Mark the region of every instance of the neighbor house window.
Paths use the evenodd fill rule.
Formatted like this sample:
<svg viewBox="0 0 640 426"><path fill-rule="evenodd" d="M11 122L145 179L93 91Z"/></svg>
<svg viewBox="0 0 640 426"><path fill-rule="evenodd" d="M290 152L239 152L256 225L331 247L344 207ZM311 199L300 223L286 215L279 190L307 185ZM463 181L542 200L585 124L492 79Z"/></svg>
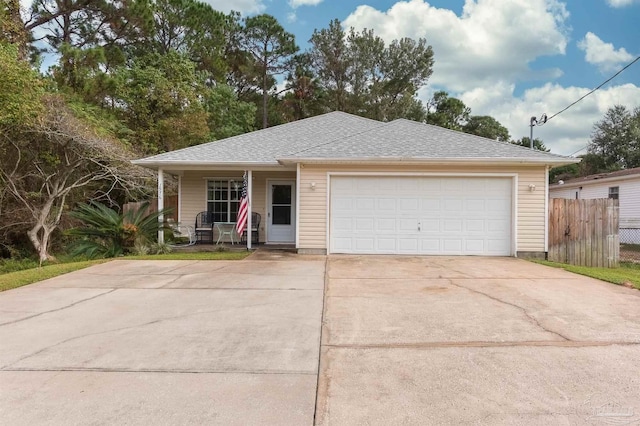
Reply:
<svg viewBox="0 0 640 426"><path fill-rule="evenodd" d="M609 187L609 194L608 198L615 199L619 199L619 187L617 186L615 187Z"/></svg>
<svg viewBox="0 0 640 426"><path fill-rule="evenodd" d="M207 183L207 210L213 213L213 222L235 222L237 219L237 214L239 206L239 198L241 190L241 182L230 180L209 180Z"/></svg>

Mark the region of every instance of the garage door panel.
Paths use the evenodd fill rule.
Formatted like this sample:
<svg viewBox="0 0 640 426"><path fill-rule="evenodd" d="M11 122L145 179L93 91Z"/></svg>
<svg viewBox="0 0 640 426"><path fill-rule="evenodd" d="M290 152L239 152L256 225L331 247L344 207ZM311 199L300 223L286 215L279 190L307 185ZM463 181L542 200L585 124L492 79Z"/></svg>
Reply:
<svg viewBox="0 0 640 426"><path fill-rule="evenodd" d="M508 219L490 219L486 221L488 226L487 227L488 231L492 233L504 232L504 231L509 229L510 225L510 220Z"/></svg>
<svg viewBox="0 0 640 426"><path fill-rule="evenodd" d="M458 254L462 253L463 241L460 239L446 239L446 238L442 240L441 247L443 254Z"/></svg>
<svg viewBox="0 0 640 426"><path fill-rule="evenodd" d="M511 200L507 200L496 198L492 198L487 201L487 212L496 212L504 214L504 212L510 212Z"/></svg>
<svg viewBox="0 0 640 426"><path fill-rule="evenodd" d="M445 199L443 205L443 209L445 213L449 214L453 213L454 214L460 214L462 210L463 206L463 200L459 199Z"/></svg>
<svg viewBox="0 0 640 426"><path fill-rule="evenodd" d="M399 251L402 253L416 253L418 250L418 240L415 238L399 238L398 241Z"/></svg>
<svg viewBox="0 0 640 426"><path fill-rule="evenodd" d="M359 218L355 219L355 230L358 231L373 232L375 229L375 219L373 218Z"/></svg>
<svg viewBox="0 0 640 426"><path fill-rule="evenodd" d="M332 200L332 204L335 209L339 211L352 211L353 209L354 200L350 198L342 197L336 197Z"/></svg>
<svg viewBox="0 0 640 426"><path fill-rule="evenodd" d="M408 232L414 235L418 228L418 220L414 218L403 218L398 220L398 231L401 232Z"/></svg>
<svg viewBox="0 0 640 426"><path fill-rule="evenodd" d="M355 239L355 249L359 251L360 252L374 252L375 250L375 240L373 237L361 238L363 237L359 237Z"/></svg>
<svg viewBox="0 0 640 426"><path fill-rule="evenodd" d="M415 198L401 198L399 201L399 212L405 214L418 212L420 207L419 199Z"/></svg>
<svg viewBox="0 0 640 426"><path fill-rule="evenodd" d="M350 231L353 227L352 222L354 221L350 218L344 218L336 217L333 221L333 226L336 231L341 232L346 232Z"/></svg>
<svg viewBox="0 0 640 426"><path fill-rule="evenodd" d="M486 209L486 204L487 204L485 199L479 199L469 198L464 201L464 211L469 212L484 213Z"/></svg>
<svg viewBox="0 0 640 426"><path fill-rule="evenodd" d="M359 198L355 200L355 203L356 207L359 212L369 212L374 209L375 209L375 199L373 198Z"/></svg>
<svg viewBox="0 0 640 426"><path fill-rule="evenodd" d="M458 233L462 231L463 229L463 224L462 220L458 219L451 219L447 220L443 220L441 230L445 232L446 233L454 232Z"/></svg>
<svg viewBox="0 0 640 426"><path fill-rule="evenodd" d="M378 218L376 221L375 231L386 233L392 232L396 232L396 219L394 218Z"/></svg>
<svg viewBox="0 0 640 426"><path fill-rule="evenodd" d="M397 250L397 240L395 237L391 238L378 237L376 243L376 251L380 253L395 253Z"/></svg>
<svg viewBox="0 0 640 426"><path fill-rule="evenodd" d="M421 211L424 212L432 211L435 212L439 212L441 208L441 206L440 199L430 198L422 198L421 201Z"/></svg>
<svg viewBox="0 0 640 426"><path fill-rule="evenodd" d="M470 219L465 221L465 231L470 233L474 233L478 232L483 233L485 232L485 220L477 219Z"/></svg>
<svg viewBox="0 0 640 426"><path fill-rule="evenodd" d="M466 239L465 242L465 251L470 254L481 254L485 252L485 243L484 239Z"/></svg>
<svg viewBox="0 0 640 426"><path fill-rule="evenodd" d="M381 198L376 200L376 209L380 211L384 211L389 212L391 211L395 212L396 210L396 206L397 200L394 198Z"/></svg>
<svg viewBox="0 0 640 426"><path fill-rule="evenodd" d="M421 232L424 233L435 233L440 232L440 220L438 219L421 219L420 224L421 222Z"/></svg>
<svg viewBox="0 0 640 426"><path fill-rule="evenodd" d="M442 177L353 177L339 176L331 179L330 222L330 252L335 253L370 253L474 255L511 255L512 247L512 178Z"/></svg>
<svg viewBox="0 0 640 426"><path fill-rule="evenodd" d="M349 253L350 252L354 252L353 239L349 237L337 237L337 236L332 239L332 242L334 251L339 252Z"/></svg>

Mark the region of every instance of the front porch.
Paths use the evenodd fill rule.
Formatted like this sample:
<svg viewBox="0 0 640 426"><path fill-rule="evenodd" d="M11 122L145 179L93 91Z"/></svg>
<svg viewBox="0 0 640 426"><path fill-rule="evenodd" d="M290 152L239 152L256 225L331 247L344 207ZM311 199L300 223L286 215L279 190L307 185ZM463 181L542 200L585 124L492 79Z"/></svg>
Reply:
<svg viewBox="0 0 640 426"><path fill-rule="evenodd" d="M249 213L258 213L248 217L246 229L251 229L259 222L256 236L240 243L240 236L234 230L242 193L244 170L158 170L158 194L164 193L164 178L167 174L176 176L178 181L178 207L172 215L176 222L196 228L202 228L201 224L195 222L198 217L207 216L211 232L200 233L199 243L204 239L208 244L197 244L188 248L179 247L179 250L214 251L223 247L227 249L250 249L257 245L281 246L288 249L295 248L296 242L297 183L296 170L278 170L247 170L247 192L249 199ZM159 208L163 198L159 196Z"/></svg>

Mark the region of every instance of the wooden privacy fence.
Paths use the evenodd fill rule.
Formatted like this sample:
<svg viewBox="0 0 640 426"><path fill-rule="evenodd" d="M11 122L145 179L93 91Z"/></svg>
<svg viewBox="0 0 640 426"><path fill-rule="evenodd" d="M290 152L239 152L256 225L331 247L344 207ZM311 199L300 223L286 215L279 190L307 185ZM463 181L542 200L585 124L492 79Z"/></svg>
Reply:
<svg viewBox="0 0 640 426"><path fill-rule="evenodd" d="M171 210L167 216L176 218L178 209L178 195L174 195L170 196L166 196L164 199L164 210L171 209ZM137 210L142 206L143 202L133 202L124 204L122 209L123 213L125 213L130 210ZM149 206L147 214L157 211L157 199L150 199L149 202Z"/></svg>
<svg viewBox="0 0 640 426"><path fill-rule="evenodd" d="M551 261L583 266L602 267L617 267L619 260L619 237L618 233L619 221L619 207L618 200L610 199L558 199L550 199L549 236L549 246L548 259Z"/></svg>

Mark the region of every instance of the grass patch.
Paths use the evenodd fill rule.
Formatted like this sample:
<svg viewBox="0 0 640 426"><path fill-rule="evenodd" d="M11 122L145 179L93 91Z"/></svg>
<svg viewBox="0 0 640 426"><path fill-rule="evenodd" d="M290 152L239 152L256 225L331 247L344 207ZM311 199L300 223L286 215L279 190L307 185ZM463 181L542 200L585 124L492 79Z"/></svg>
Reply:
<svg viewBox="0 0 640 426"><path fill-rule="evenodd" d="M253 253L249 251L217 251L215 252L186 252L182 253L174 252L165 254L149 255L134 255L117 258L115 259L138 260L241 260Z"/></svg>
<svg viewBox="0 0 640 426"><path fill-rule="evenodd" d="M0 291L4 291L19 287L36 282L54 277L100 263L106 262L108 259L100 259L98 260L86 261L47 265L40 268L34 268L21 270L0 275Z"/></svg>
<svg viewBox="0 0 640 426"><path fill-rule="evenodd" d="M559 263L542 260L534 260L534 262L548 266L560 268L570 272L587 276L616 284L632 286L637 289L640 289L640 265L631 263L621 263L619 268L605 268L578 266Z"/></svg>

